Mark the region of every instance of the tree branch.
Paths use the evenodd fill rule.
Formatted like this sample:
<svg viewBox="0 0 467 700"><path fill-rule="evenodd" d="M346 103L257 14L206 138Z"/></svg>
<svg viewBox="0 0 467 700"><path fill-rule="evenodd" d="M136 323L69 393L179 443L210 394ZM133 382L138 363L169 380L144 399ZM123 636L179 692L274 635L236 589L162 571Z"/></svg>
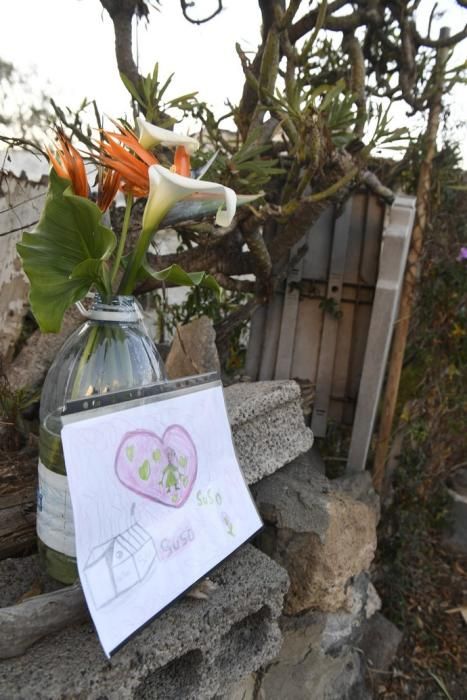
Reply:
<svg viewBox="0 0 467 700"><path fill-rule="evenodd" d="M132 47L132 22L133 16L142 17L147 17L149 12L148 8L144 0L100 0L103 7L109 14L114 25L115 39L115 48L118 68L120 73L123 73L133 84L137 85L141 77L133 58Z"/></svg>
<svg viewBox="0 0 467 700"><path fill-rule="evenodd" d="M196 1L180 0L180 3L183 15L187 21L191 23L196 25L200 25L207 22L211 20L220 13L223 9L223 4L222 0L218 0L218 5L217 9L213 11L210 15L202 19L194 19L188 16L188 12L189 8L195 7Z"/></svg>

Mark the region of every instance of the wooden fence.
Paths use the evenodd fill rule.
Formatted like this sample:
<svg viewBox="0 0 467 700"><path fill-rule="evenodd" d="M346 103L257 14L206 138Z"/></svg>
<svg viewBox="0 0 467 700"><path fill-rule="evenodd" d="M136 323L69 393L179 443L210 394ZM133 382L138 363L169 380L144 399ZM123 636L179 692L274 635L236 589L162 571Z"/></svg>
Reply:
<svg viewBox="0 0 467 700"><path fill-rule="evenodd" d="M268 305L258 310L252 321L245 373L252 378L261 380L295 378L313 384L315 389L311 426L316 436L324 437L329 420L353 426L352 439L349 455L349 468L356 470L364 468L373 427L397 308L415 210L415 198L398 194L392 207L385 206L376 196L365 191L355 194L339 212L330 209L325 212L303 240L291 251L290 260L295 261L299 249L306 245L308 250L298 263L291 263L285 284Z"/></svg>

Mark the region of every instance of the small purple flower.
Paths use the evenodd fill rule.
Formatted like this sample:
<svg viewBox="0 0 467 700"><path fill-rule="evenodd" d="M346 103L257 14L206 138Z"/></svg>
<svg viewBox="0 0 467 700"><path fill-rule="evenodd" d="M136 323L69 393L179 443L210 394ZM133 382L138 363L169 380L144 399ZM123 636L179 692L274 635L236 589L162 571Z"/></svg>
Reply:
<svg viewBox="0 0 467 700"><path fill-rule="evenodd" d="M457 258L458 261L467 260L467 246L464 246L460 248L459 254Z"/></svg>

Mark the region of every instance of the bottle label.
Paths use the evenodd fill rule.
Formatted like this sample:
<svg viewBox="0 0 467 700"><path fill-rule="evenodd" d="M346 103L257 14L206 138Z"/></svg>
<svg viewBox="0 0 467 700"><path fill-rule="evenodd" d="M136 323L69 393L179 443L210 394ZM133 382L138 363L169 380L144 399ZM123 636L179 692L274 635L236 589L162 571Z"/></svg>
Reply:
<svg viewBox="0 0 467 700"><path fill-rule="evenodd" d="M55 473L49 469L39 460L38 473L37 512L37 534L44 544L59 552L72 557L76 557L74 524L71 500L66 476Z"/></svg>

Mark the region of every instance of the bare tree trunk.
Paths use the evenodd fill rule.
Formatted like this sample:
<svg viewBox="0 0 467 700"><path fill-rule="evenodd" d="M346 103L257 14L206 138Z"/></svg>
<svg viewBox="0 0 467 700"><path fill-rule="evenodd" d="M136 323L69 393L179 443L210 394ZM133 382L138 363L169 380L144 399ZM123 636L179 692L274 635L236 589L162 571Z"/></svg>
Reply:
<svg viewBox="0 0 467 700"><path fill-rule="evenodd" d="M432 162L436 152L436 143L442 107L442 99L445 70L448 53L447 48L439 48L433 75L433 93L431 99L427 128L424 139L424 157L421 165L417 188L416 215L402 293L399 314L391 350L388 374L382 407L382 411L373 468L373 483L378 493L382 487L386 462L399 387L403 361L417 282L417 270L423 246L423 240L429 212L429 198L431 187ZM440 34L440 40L449 36L449 29L443 28Z"/></svg>

